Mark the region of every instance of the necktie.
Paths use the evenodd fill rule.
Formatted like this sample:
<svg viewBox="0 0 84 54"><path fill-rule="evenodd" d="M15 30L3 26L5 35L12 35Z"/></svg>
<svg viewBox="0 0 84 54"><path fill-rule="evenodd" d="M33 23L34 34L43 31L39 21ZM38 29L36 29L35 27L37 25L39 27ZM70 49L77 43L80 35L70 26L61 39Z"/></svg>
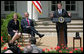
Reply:
<svg viewBox="0 0 84 54"><path fill-rule="evenodd" d="M28 18L27 17L28 26L30 26Z"/></svg>

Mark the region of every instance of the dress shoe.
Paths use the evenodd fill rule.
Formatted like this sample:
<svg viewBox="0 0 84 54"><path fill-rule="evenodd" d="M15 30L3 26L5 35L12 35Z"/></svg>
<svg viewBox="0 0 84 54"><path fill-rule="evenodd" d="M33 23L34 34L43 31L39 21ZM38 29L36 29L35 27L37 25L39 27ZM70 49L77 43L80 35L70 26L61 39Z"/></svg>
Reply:
<svg viewBox="0 0 84 54"><path fill-rule="evenodd" d="M41 39L44 35L45 34L40 34L39 36Z"/></svg>

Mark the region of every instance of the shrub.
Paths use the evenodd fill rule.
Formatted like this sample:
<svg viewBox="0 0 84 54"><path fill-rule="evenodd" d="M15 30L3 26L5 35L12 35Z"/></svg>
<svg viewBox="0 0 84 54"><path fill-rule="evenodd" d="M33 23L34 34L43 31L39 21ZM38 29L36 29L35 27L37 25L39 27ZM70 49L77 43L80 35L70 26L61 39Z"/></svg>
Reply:
<svg viewBox="0 0 84 54"><path fill-rule="evenodd" d="M4 19L1 18L1 26L3 23Z"/></svg>
<svg viewBox="0 0 84 54"><path fill-rule="evenodd" d="M5 42L3 41L3 37L1 35L1 45L2 47Z"/></svg>

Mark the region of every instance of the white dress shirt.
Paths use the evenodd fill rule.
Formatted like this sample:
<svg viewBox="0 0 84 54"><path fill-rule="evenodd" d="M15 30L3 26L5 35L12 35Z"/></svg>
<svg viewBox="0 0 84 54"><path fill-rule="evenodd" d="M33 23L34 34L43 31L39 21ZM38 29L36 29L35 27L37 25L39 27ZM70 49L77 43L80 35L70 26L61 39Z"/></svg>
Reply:
<svg viewBox="0 0 84 54"><path fill-rule="evenodd" d="M61 14L62 13L62 9L58 9L58 13Z"/></svg>

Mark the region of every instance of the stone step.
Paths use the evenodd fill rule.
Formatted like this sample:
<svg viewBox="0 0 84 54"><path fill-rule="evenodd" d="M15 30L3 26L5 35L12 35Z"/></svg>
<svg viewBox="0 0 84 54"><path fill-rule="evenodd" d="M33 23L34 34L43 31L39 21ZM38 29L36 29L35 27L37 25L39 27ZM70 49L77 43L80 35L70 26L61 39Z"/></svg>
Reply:
<svg viewBox="0 0 84 54"><path fill-rule="evenodd" d="M40 33L46 35L43 37L50 36L57 36L57 33L55 31L54 33L52 32L49 33L50 32L45 33ZM67 35L69 37L75 37L76 36L76 32L68 32ZM23 42L26 43L28 42L28 36L22 36L24 37L24 41ZM83 37L83 32L79 32L80 37ZM39 36L37 35L35 35L36 39L39 39ZM22 43L22 42L18 42L21 43Z"/></svg>
<svg viewBox="0 0 84 54"><path fill-rule="evenodd" d="M45 33L40 32L40 33L45 35L46 36L57 36L57 32L46 32L48 33L44 32ZM74 37L76 33L77 32L67 32L67 36ZM80 36L83 36L83 32L79 32ZM37 36L37 35L36 34L36 36Z"/></svg>
<svg viewBox="0 0 84 54"><path fill-rule="evenodd" d="M57 35L57 32L41 32L39 33L46 35L44 36L49 35L49 36L52 35ZM76 32L67 32L67 35L69 36L73 35L71 36L75 36ZM80 36L83 36L83 32L79 32ZM28 36L24 35L26 36L23 36L23 37L28 39ZM38 35L35 34L35 36L38 40Z"/></svg>
<svg viewBox="0 0 84 54"><path fill-rule="evenodd" d="M44 23L52 24L56 24L57 23L49 22L35 22L39 25L40 25ZM82 22L73 22L69 23L66 23L71 25L72 23L72 25L75 24L79 24L80 25L84 23Z"/></svg>
<svg viewBox="0 0 84 54"><path fill-rule="evenodd" d="M57 32L57 30L55 29L37 29L38 32ZM83 32L83 29L67 29L67 32Z"/></svg>
<svg viewBox="0 0 84 54"><path fill-rule="evenodd" d="M40 34L45 34L45 36L43 38L47 37L48 35L48 37L51 36L53 37L58 35L57 34L55 31L54 33L52 32L48 33L50 32L47 33L42 33ZM76 33L74 32L68 32L67 35L69 37L75 37L76 35ZM18 44L22 45L27 46L28 42L28 39L26 39L22 42L24 43L20 42ZM78 33L80 34L80 37L83 37L83 32ZM35 37L39 37L38 38L40 37L36 35ZM27 38L27 36L23 36L26 38ZM68 39L69 39L69 38L68 37ZM38 42L38 41L37 40L37 42Z"/></svg>
<svg viewBox="0 0 84 54"><path fill-rule="evenodd" d="M71 23L79 23L77 22L82 23L83 23L83 20L71 20L70 24ZM46 21L35 21L38 22L51 22L53 21L48 21L44 20Z"/></svg>
<svg viewBox="0 0 84 54"><path fill-rule="evenodd" d="M37 31L42 32L54 32L55 31L56 33L56 29L37 29ZM83 29L67 29L68 32L83 32Z"/></svg>
<svg viewBox="0 0 84 54"><path fill-rule="evenodd" d="M51 25L55 25L57 23L52 23L46 22L48 23L44 22L41 22L43 23L35 23L38 25L46 24ZM67 25L83 25L83 23L67 23Z"/></svg>
<svg viewBox="0 0 84 54"><path fill-rule="evenodd" d="M28 39L26 39L26 41L25 39L23 43L21 42L17 43L21 45L22 45L22 44L26 46L28 43ZM71 33L66 36L70 37L75 37L75 32L74 34L72 33ZM80 37L84 37L82 36L81 35L83 35L83 33L82 33L80 33L80 35ZM50 35L53 37L55 36ZM57 35L58 34L54 35L57 36ZM37 42L39 41L38 39ZM45 38L44 36L43 38ZM70 36L68 36L68 35L69 35ZM47 36L46 35L46 37L47 37ZM49 36L48 35L48 37L49 37ZM70 38L68 38L68 39L69 39Z"/></svg>
<svg viewBox="0 0 84 54"><path fill-rule="evenodd" d="M51 21L37 21L36 24L37 22L37 26L35 26L36 30L40 33L45 35L46 36L57 36L56 26L54 22L53 24ZM67 23L67 28L68 26L67 32L67 36L71 37L75 37L76 32L79 32L80 36L83 36L83 20L73 20L69 23ZM23 39L24 37L24 43L23 43L26 47L28 40L28 34L24 34ZM49 24L45 26L44 22L45 24L47 22ZM35 34L36 35L34 36L39 38L39 36ZM20 42L18 43L22 45L22 42Z"/></svg>
<svg viewBox="0 0 84 54"><path fill-rule="evenodd" d="M70 25L83 25L83 20L73 20L69 23L66 24ZM55 23L53 23L50 21L40 21L36 22L37 24L38 25L44 25L44 23L47 23L49 25L55 25Z"/></svg>
<svg viewBox="0 0 84 54"><path fill-rule="evenodd" d="M56 25L45 25L47 26L43 25L39 25L34 27L56 27ZM67 25L67 27L83 27L83 25Z"/></svg>
<svg viewBox="0 0 84 54"><path fill-rule="evenodd" d="M55 25L57 23L37 23L37 25L42 25L46 24L51 25ZM83 23L67 23L67 25L83 25Z"/></svg>
<svg viewBox="0 0 84 54"><path fill-rule="evenodd" d="M51 18L38 18L38 21L51 21ZM72 19L71 17L71 21L76 21L74 20L78 21L81 21L83 19L78 18L74 18Z"/></svg>
<svg viewBox="0 0 84 54"><path fill-rule="evenodd" d="M52 27L34 27L37 29L56 29L55 25L54 27L50 26ZM83 27L66 27L69 29L83 29Z"/></svg>
<svg viewBox="0 0 84 54"><path fill-rule="evenodd" d="M23 43L19 43L17 44L27 46L28 44L29 43L25 43L21 44ZM25 47L21 47L19 48L23 48Z"/></svg>

